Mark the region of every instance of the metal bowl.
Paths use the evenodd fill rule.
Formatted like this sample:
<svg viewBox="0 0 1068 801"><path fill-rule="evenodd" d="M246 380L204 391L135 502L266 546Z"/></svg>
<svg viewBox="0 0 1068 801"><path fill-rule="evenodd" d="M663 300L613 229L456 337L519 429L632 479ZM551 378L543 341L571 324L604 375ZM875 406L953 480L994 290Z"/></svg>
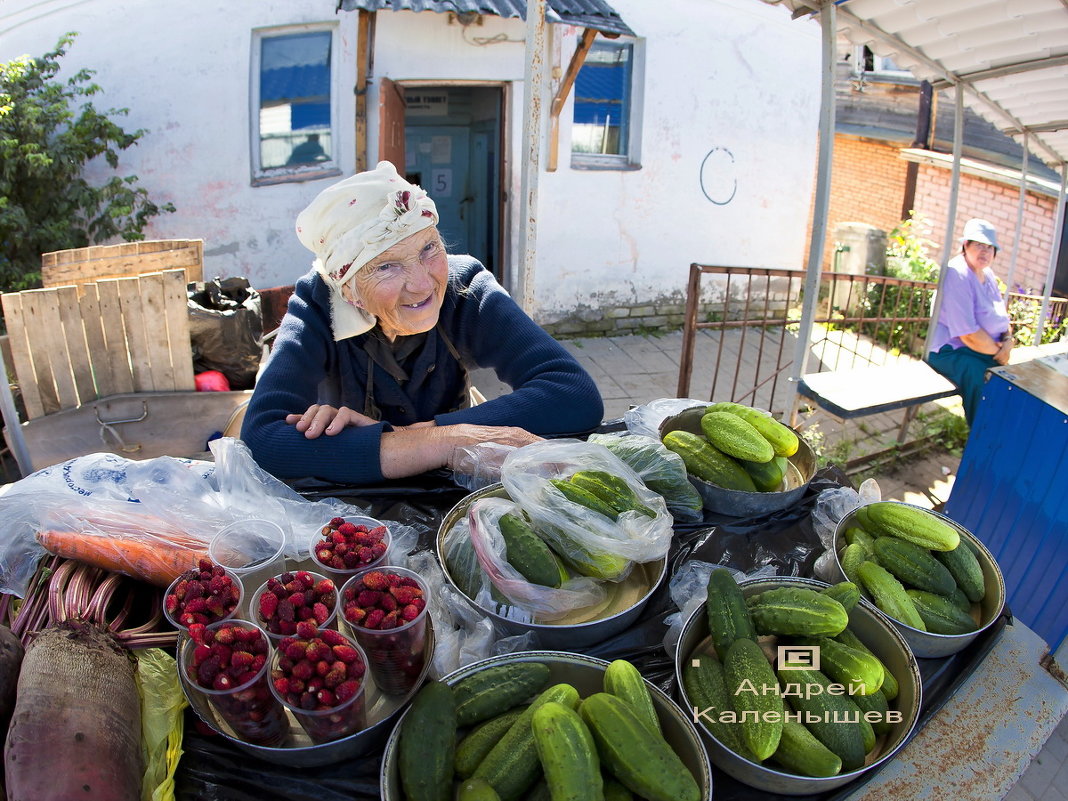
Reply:
<svg viewBox="0 0 1068 801"><path fill-rule="evenodd" d="M894 725L891 732L876 743L877 755L861 768L831 777L809 777L778 770L768 764L752 762L729 749L713 736L702 721L698 725L713 764L742 783L764 791L786 795L803 795L826 792L846 784L888 760L908 741L918 721L922 695L922 682L916 660L904 639L882 614L862 599L849 614L849 628L883 663L899 682L900 690L890 707L902 713L902 720ZM675 661L677 683L682 700L688 709L694 708L682 682L682 667L696 653L712 653L705 606L701 604L685 623L677 649ZM742 581L739 586L745 597L778 587L801 586L819 590L828 586L825 582L802 578L777 577Z"/></svg>
<svg viewBox="0 0 1068 801"><path fill-rule="evenodd" d="M784 489L771 492L750 492L723 488L693 476L687 476L702 498L704 508L715 513L739 517L754 517L782 510L800 500L816 471L816 456L804 438L799 435L799 450L788 459L789 466L784 481ZM680 430L704 436L700 422L707 406L702 405L665 418L660 424L659 431L661 440L670 431Z"/></svg>
<svg viewBox="0 0 1068 801"><path fill-rule="evenodd" d="M594 608L577 609L565 618L551 622L521 622L503 616L471 599L471 603L509 635L521 635L531 631L537 635L539 647L548 648L577 648L599 643L627 629L640 615L649 598L665 578L667 570L667 558L634 565L630 573L623 581L603 583L607 593L606 600ZM447 581L461 594L466 594L450 573L444 557L446 537L455 525L466 517L469 507L476 501L484 497L510 498L502 484L496 483L476 491L462 499L445 515L439 528L436 547L439 563Z"/></svg>
<svg viewBox="0 0 1068 801"><path fill-rule="evenodd" d="M451 685L486 668L523 662L542 662L550 668L550 684L565 682L575 687L582 698L603 690L603 675L608 662L594 657L557 651L531 651L493 657L465 666L444 677L442 682ZM666 739L695 778L701 790L702 801L709 801L712 797L712 779L708 756L694 723L659 687L646 680L646 686L650 692ZM397 765L398 755L399 733L403 720L403 716L396 724L386 744L380 773L380 792L382 801L403 801L404 795L400 784Z"/></svg>
<svg viewBox="0 0 1068 801"><path fill-rule="evenodd" d="M315 744L303 730L300 724L288 709L285 714L290 718L290 733L287 742L277 747L260 746L243 741L216 715L202 694L194 691L189 687L182 671L180 671L182 689L192 708L207 725L238 748L267 762L296 767L318 767L362 756L378 749L386 739L394 722L420 687L429 671L431 659L427 663L411 692L404 696L390 696L378 691L369 672L365 686L367 727L360 731L327 743ZM434 632L428 617L427 634L427 647L432 654L434 644Z"/></svg>
<svg viewBox="0 0 1068 801"><path fill-rule="evenodd" d="M922 631L888 616L918 657L931 658L940 658L956 653L966 647L983 631L995 622L1001 615L1006 601L1006 589L1002 573L994 557L978 538L951 518L923 507L902 503L937 517L953 527L960 535L974 546L984 576L985 596L978 604L973 604L973 618L978 613L978 626L975 631L959 635L944 635ZM846 544L844 532L855 523L855 510L843 516L836 528L833 540L834 556L833 571L841 580L845 580L839 557Z"/></svg>

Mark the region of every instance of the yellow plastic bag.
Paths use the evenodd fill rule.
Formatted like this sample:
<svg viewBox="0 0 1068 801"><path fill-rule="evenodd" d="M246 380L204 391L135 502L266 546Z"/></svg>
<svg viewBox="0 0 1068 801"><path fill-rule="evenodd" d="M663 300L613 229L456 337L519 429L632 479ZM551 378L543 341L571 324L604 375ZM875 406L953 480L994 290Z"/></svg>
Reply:
<svg viewBox="0 0 1068 801"><path fill-rule="evenodd" d="M183 711L188 703L179 683L176 660L167 652L158 648L139 650L138 657L137 682L142 704L142 748L145 770L142 786L141 801L171 801L175 798L174 775L182 753L183 723Z"/></svg>

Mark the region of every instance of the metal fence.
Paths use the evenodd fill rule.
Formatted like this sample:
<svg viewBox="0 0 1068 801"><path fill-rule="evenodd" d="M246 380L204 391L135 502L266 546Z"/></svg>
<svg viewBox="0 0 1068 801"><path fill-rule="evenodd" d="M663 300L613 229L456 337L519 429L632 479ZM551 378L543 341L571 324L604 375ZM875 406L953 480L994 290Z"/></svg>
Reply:
<svg viewBox="0 0 1068 801"><path fill-rule="evenodd" d="M708 399L736 401L772 411L777 417L789 411L787 385L795 356L804 282L804 270L716 266L690 264L677 397L705 394L693 387L709 385ZM935 283L884 276L825 272L821 276L806 373L854 369L923 359ZM1007 304L1018 343L1031 345L1043 298L1010 292ZM1068 299L1052 298L1042 338L1051 342L1068 332Z"/></svg>

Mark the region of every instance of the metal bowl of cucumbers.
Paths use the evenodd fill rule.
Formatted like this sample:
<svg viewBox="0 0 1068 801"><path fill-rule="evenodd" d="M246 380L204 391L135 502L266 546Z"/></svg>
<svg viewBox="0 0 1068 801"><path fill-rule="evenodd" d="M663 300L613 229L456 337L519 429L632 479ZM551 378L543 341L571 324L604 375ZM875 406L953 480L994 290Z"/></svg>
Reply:
<svg viewBox="0 0 1068 801"><path fill-rule="evenodd" d="M738 781L763 791L791 796L826 792L847 784L892 758L911 736L918 721L923 690L917 662L905 640L886 618L860 597L857 588L843 582L835 587L812 579L781 577L734 582L731 572L721 568L710 576L708 598L686 621L675 655L676 676L683 706L693 711L713 764Z"/></svg>
<svg viewBox="0 0 1068 801"><path fill-rule="evenodd" d="M1001 616L1006 598L1005 580L993 555L971 532L947 516L915 505L892 501L882 501L863 506L845 515L836 528L833 543L835 558L832 568L842 580L848 577L896 626L917 656L928 658L946 657L963 649Z"/></svg>
<svg viewBox="0 0 1068 801"><path fill-rule="evenodd" d="M404 801L403 769L419 781L448 782L449 773L458 788L472 776L487 780L503 798L540 797L541 782L550 777L537 756L539 745L556 767L556 779L568 784L576 799L594 797L584 747L562 738L554 747L540 720L533 713L548 700L574 708L580 699L591 706L579 714L595 740L603 736L614 738L620 754L631 753L622 766L598 760L602 781L622 784L637 796L685 801L711 801L712 777L707 752L692 720L671 698L622 659L612 663L589 656L558 651L531 651L491 657L464 667L442 678L440 683L452 688L457 729L441 725L434 713L435 693L448 699L439 686L427 691L428 698L418 698L395 726L386 745L381 765L380 788L382 801ZM455 751L443 765L438 755L452 743ZM620 703L642 711L632 718L618 709ZM513 731L511 724L525 716L529 722ZM406 755L405 737L415 735ZM655 725L658 736L645 730ZM562 710L553 710L557 721ZM517 700L501 700L510 694ZM596 742L590 750L601 751Z"/></svg>
<svg viewBox="0 0 1068 801"><path fill-rule="evenodd" d="M666 446L680 454L687 466L688 477L699 493L707 510L736 517L752 517L783 510L801 499L816 471L816 455L802 436L759 410L733 403L719 403L694 407L664 419L659 426L660 437ZM735 449L736 456L725 453L718 446ZM704 419L710 409L717 416L713 419ZM709 432L718 440L716 445L709 441Z"/></svg>
<svg viewBox="0 0 1068 801"><path fill-rule="evenodd" d="M468 511L472 504L483 498L509 498L507 491L499 482L475 491L461 500L444 516L438 532L436 546L439 563L449 584L466 596L477 609L490 618L507 634L518 635L534 632L539 648L579 648L599 643L624 631L637 620L650 597L664 580L667 572L667 558L662 558L651 562L634 564L623 581L603 581L604 599L600 603L576 609L564 617L546 621L525 614L516 607L476 601L472 575L481 583L481 574L472 548L453 538L462 536Z"/></svg>

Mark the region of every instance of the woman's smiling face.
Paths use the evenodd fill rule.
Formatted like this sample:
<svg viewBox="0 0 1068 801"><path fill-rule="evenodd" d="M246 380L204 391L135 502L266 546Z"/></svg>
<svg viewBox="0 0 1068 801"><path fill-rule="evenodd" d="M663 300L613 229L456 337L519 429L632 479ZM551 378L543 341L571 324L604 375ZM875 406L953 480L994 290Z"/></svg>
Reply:
<svg viewBox="0 0 1068 801"><path fill-rule="evenodd" d="M448 265L447 256L436 227L431 226L404 239L363 266L352 280L341 288L346 299L375 316L388 339L429 331L436 325L448 280Z"/></svg>

